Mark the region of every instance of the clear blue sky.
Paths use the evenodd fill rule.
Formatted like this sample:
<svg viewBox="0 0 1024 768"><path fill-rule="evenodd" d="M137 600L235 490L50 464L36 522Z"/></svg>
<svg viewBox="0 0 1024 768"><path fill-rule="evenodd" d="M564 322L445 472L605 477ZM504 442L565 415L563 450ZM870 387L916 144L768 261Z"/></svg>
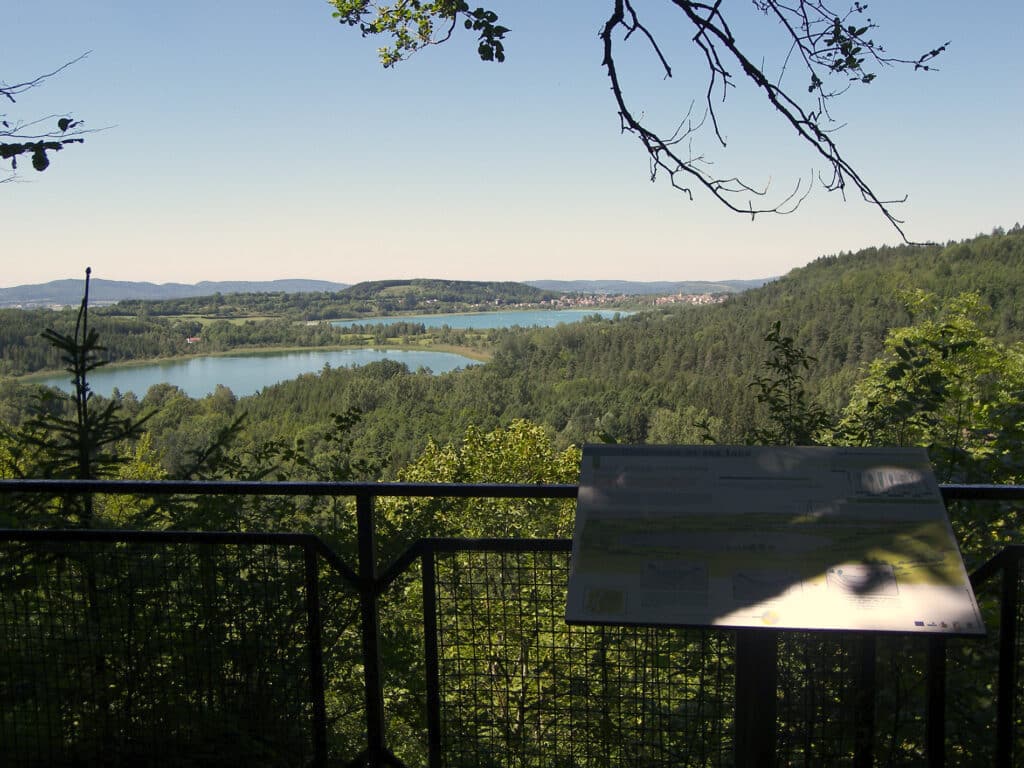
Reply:
<svg viewBox="0 0 1024 768"><path fill-rule="evenodd" d="M480 63L468 34L387 71L376 60L377 43L334 21L322 0L182 1L171 3L10 0L5 5L5 41L0 56L0 79L9 83L31 78L89 50L89 57L5 109L9 119L68 112L102 131L55 157L46 173L23 172L20 183L0 184L4 286L80 276L88 264L99 278L156 282L304 277L341 281L412 277L525 280L542 278L719 279L776 275L826 254L899 241L880 214L860 200L816 191L793 216L750 218L728 213L698 190L692 203L660 181L650 184L645 153L633 137L621 136L596 37L610 6L609 2L530 0L494 4L510 32L505 64ZM880 195L910 199L897 209L910 239L946 241L1024 221L1024 65L1018 51L1024 32L1024 2L999 0L973 5L957 0L881 0L870 9L891 52L911 55L951 39L935 73L890 71L837 106L841 146ZM706 134L703 146L729 175L741 171L781 192L820 165L755 95L739 90L722 111L730 147L721 153ZM669 123L702 95L706 79L679 26L670 25L662 41L674 57L676 76L665 84L641 58L631 76L637 109ZM748 0L725 0L747 19L736 28L741 44L762 45L770 29ZM664 0L640 1L653 20L671 18Z"/></svg>

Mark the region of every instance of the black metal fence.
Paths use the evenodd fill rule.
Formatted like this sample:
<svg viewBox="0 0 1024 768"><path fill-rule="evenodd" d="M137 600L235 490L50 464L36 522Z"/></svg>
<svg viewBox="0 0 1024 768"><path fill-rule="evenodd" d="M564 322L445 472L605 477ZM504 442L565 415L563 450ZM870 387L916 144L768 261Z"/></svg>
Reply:
<svg viewBox="0 0 1024 768"><path fill-rule="evenodd" d="M974 572L972 579L990 631L982 641L859 634L782 632L758 635L756 647L734 630L571 627L563 621L571 542L560 539L421 539L387 565L378 561L373 499L380 496L573 499L576 487L301 483L164 483L117 481L0 481L0 503L27 494L112 493L354 497L357 526L350 564L313 536L303 534L0 530L0 765L368 765L482 767L732 766L774 763L781 766L1024 765L1021 584L1024 547L1007 548ZM945 487L947 499L1024 501L1024 488ZM765 671L761 686L736 690L737 663L754 652ZM775 710L769 734L749 733L743 712Z"/></svg>

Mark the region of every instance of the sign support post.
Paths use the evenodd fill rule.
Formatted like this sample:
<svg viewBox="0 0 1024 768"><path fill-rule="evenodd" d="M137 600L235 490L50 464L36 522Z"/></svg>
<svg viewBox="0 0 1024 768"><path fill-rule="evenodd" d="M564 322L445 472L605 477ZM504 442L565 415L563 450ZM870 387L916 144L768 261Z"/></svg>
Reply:
<svg viewBox="0 0 1024 768"><path fill-rule="evenodd" d="M734 744L735 766L774 766L776 762L777 674L777 631L754 629L738 629L736 633L735 712L735 739Z"/></svg>

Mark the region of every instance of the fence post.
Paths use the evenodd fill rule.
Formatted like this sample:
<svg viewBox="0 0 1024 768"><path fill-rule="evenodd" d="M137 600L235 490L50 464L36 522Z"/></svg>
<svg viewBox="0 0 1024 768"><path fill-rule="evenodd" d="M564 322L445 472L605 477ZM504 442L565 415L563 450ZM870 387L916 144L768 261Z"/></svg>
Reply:
<svg viewBox="0 0 1024 768"><path fill-rule="evenodd" d="M425 646L426 702L428 762L428 768L441 768L441 739L439 654L437 624L436 573L436 560L434 547L427 546L423 548L422 559L423 614Z"/></svg>
<svg viewBox="0 0 1024 768"><path fill-rule="evenodd" d="M379 768L384 765L386 751L384 737L385 725L383 703L382 667L380 647L379 615L377 597L377 578L375 529L373 517L373 495L367 491L361 491L356 494L357 510L358 570L360 586L360 608L362 624L362 651L364 670L367 740L366 768Z"/></svg>
<svg viewBox="0 0 1024 768"><path fill-rule="evenodd" d="M315 544L308 541L304 546L305 578L307 629L310 659L310 681L313 710L313 731L314 765L323 768L327 765L327 746L326 733L327 727L322 640L318 565Z"/></svg>
<svg viewBox="0 0 1024 768"><path fill-rule="evenodd" d="M1001 591L998 686L997 700L996 757L996 768L1008 768L1012 766L1014 742L1014 707L1016 694L1017 661L1016 657L1017 633L1018 596L1020 557L1009 556L1003 568Z"/></svg>

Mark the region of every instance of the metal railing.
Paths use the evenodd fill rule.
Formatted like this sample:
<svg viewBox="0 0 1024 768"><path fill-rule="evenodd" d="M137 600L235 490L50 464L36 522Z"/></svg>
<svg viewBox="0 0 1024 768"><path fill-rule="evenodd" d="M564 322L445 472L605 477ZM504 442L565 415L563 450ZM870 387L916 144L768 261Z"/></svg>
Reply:
<svg viewBox="0 0 1024 768"><path fill-rule="evenodd" d="M1022 737L1018 720L1024 708L1024 691L1021 686L1020 668L1024 655L1024 613L1021 609L1021 583L1024 578L1024 545L1015 545L1004 549L971 574L972 587L978 592L998 580L999 597L998 638L998 680L996 688L997 726L996 732L995 765L999 768L1006 768L1024 761L1024 744L1014 742Z"/></svg>
<svg viewBox="0 0 1024 768"><path fill-rule="evenodd" d="M354 497L356 521L352 564L311 534L171 531L0 530L0 764L53 765L82 763L191 765L222 764L225 750L254 765L582 766L736 765L762 747L736 731L737 710L770 702L777 708L770 750L778 765L1013 764L1024 761L1021 739L1021 547L1007 548L971 575L998 648L958 640L783 632L772 635L767 662L775 667L774 694L735 690L737 633L729 630L570 627L562 620L571 545L569 539L420 539L383 566L379 561L374 502L381 497L456 499L575 499L577 486L0 480L0 505L17 497L102 494L217 496ZM1024 501L1024 487L945 486L946 500Z"/></svg>

